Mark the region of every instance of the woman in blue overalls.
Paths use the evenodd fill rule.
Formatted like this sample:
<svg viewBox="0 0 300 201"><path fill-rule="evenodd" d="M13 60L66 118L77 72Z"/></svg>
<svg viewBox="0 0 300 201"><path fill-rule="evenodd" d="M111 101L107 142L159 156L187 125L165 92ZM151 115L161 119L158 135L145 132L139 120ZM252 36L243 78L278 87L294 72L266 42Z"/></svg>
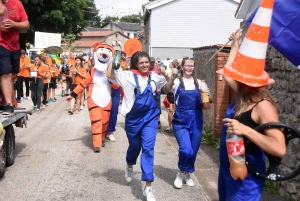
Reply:
<svg viewBox="0 0 300 201"><path fill-rule="evenodd" d="M147 198L148 201L155 201L151 186L151 184L154 180L153 170L154 156L154 147L156 139L159 111L154 97L156 89L165 87L169 91L173 85L170 81L168 84L164 76L160 76L153 72L149 72L150 62L149 55L145 52L136 52L131 58L130 71L113 71L112 66L109 67L107 76L111 79L116 81L124 90L124 96L121 113L125 116L125 129L129 144L126 156L127 168L126 166L125 178L127 182L131 182L133 177L133 164L134 166L142 148L141 160L142 180L147 182L144 190L144 194ZM162 74L166 76L165 71L162 69Z"/></svg>
<svg viewBox="0 0 300 201"><path fill-rule="evenodd" d="M190 177L190 173L194 172L195 168L194 166L198 150L199 150L202 137L203 122L202 105L201 93L199 87L201 82L193 76L194 74L194 61L191 59L183 59L182 63L182 67L181 76L174 81L173 91L175 99L175 112L172 123L174 131L175 136L179 146L179 158L178 165L179 171L174 182L174 186L177 188L182 188L182 183L186 183L189 186L194 186L194 183Z"/></svg>
<svg viewBox="0 0 300 201"><path fill-rule="evenodd" d="M236 101L230 104L223 120L225 123L222 128L220 144L220 166L218 183L219 201L258 201L260 200L264 185L264 180L249 171L246 178L234 180L231 175L230 170L230 165L226 148L226 134L231 133L237 135L243 136L244 140L247 158L254 168L261 172L265 172L266 168L264 151L270 154L281 158L285 155L286 147L283 133L280 129L274 128L264 129L264 135L252 129L262 124L279 121L275 106L274 107L275 102L267 88L265 86L270 83L269 81L264 84L258 85L257 82L245 81L244 78L251 77L244 74L243 79L235 80L230 77L234 76L221 69L218 73L223 75L228 85L235 91ZM230 39L233 40L231 51L226 64L225 69L233 65L244 65L236 61L236 59L239 47L239 42L243 32L240 30L235 33L231 34ZM255 70L256 66L250 66Z"/></svg>

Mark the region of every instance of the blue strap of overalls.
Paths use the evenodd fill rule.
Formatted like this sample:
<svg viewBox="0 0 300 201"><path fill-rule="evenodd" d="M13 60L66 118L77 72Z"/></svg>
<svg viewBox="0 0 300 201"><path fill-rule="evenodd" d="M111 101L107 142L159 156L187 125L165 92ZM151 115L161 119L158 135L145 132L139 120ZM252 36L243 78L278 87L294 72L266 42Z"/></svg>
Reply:
<svg viewBox="0 0 300 201"><path fill-rule="evenodd" d="M136 87L137 91L141 92L140 86L138 81L138 77L137 74L134 74L134 78L136 83ZM149 75L148 78L148 84L150 84L151 80L151 75Z"/></svg>

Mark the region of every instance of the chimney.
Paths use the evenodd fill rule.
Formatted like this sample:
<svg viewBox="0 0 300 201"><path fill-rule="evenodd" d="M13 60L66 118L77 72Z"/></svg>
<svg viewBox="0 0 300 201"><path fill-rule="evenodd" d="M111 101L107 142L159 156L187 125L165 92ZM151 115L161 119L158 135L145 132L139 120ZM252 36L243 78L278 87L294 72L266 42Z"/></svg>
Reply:
<svg viewBox="0 0 300 201"><path fill-rule="evenodd" d="M140 21L140 25L143 29L144 25L144 20L142 18Z"/></svg>

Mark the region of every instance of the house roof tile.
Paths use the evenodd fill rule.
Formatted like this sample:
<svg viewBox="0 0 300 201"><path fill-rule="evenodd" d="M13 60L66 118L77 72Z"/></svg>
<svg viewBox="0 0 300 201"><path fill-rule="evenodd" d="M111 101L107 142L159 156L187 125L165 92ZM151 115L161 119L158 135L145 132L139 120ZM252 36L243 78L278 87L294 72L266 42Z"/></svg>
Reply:
<svg viewBox="0 0 300 201"><path fill-rule="evenodd" d="M95 42L103 42L105 41L93 40L78 40L74 42L73 45L74 46L78 48L88 47L92 47Z"/></svg>
<svg viewBox="0 0 300 201"><path fill-rule="evenodd" d="M121 28L122 30L135 31L140 31L142 28L140 24L138 23L132 23L120 22L116 21L114 22L110 22L106 23L101 27L104 27L111 23L113 23L117 26Z"/></svg>
<svg viewBox="0 0 300 201"><path fill-rule="evenodd" d="M107 29L100 28L92 27L86 27L85 30L90 31L107 31Z"/></svg>
<svg viewBox="0 0 300 201"><path fill-rule="evenodd" d="M88 31L90 32L85 31L83 32L82 32L78 35L81 37L94 37L99 36L106 37L110 35L114 34L118 32L120 33L122 32L116 31Z"/></svg>
<svg viewBox="0 0 300 201"><path fill-rule="evenodd" d="M140 31L142 29L141 25L137 23L133 23L119 22L115 22L115 24L124 30L136 31Z"/></svg>

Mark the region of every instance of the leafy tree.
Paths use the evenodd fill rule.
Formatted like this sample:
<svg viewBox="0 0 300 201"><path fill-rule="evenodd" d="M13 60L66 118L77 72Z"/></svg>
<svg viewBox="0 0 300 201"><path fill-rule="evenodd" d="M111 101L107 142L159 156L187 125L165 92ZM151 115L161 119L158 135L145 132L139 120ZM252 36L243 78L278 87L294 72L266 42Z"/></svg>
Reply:
<svg viewBox="0 0 300 201"><path fill-rule="evenodd" d="M120 22L136 23L140 23L142 21L140 20L144 18L143 17L140 12L139 14L135 14L124 16L120 18Z"/></svg>
<svg viewBox="0 0 300 201"><path fill-rule="evenodd" d="M116 16L106 16L102 21L102 25L103 25L109 22L110 21L116 21L120 19Z"/></svg>
<svg viewBox="0 0 300 201"><path fill-rule="evenodd" d="M62 47L64 51L66 51L70 49L71 51L75 49L74 45L73 47L73 43L74 43L76 39L76 35L71 33L67 34L62 33L62 36L61 34L63 44Z"/></svg>
<svg viewBox="0 0 300 201"><path fill-rule="evenodd" d="M101 23L102 23L102 26L109 22L110 21L115 21L119 20L120 22L135 23L140 23L141 21L142 18L143 20L143 14L142 16L140 12L139 14L135 14L123 16L120 18L116 16L107 16L103 19Z"/></svg>
<svg viewBox="0 0 300 201"><path fill-rule="evenodd" d="M97 10L95 5L94 0L21 0L23 4L29 18L30 25L30 29L26 33L22 33L20 39L20 43L23 48L26 42L34 43L34 31L55 33L74 34L77 38L77 34L83 30L87 26L91 24L100 26L100 21L99 10Z"/></svg>

